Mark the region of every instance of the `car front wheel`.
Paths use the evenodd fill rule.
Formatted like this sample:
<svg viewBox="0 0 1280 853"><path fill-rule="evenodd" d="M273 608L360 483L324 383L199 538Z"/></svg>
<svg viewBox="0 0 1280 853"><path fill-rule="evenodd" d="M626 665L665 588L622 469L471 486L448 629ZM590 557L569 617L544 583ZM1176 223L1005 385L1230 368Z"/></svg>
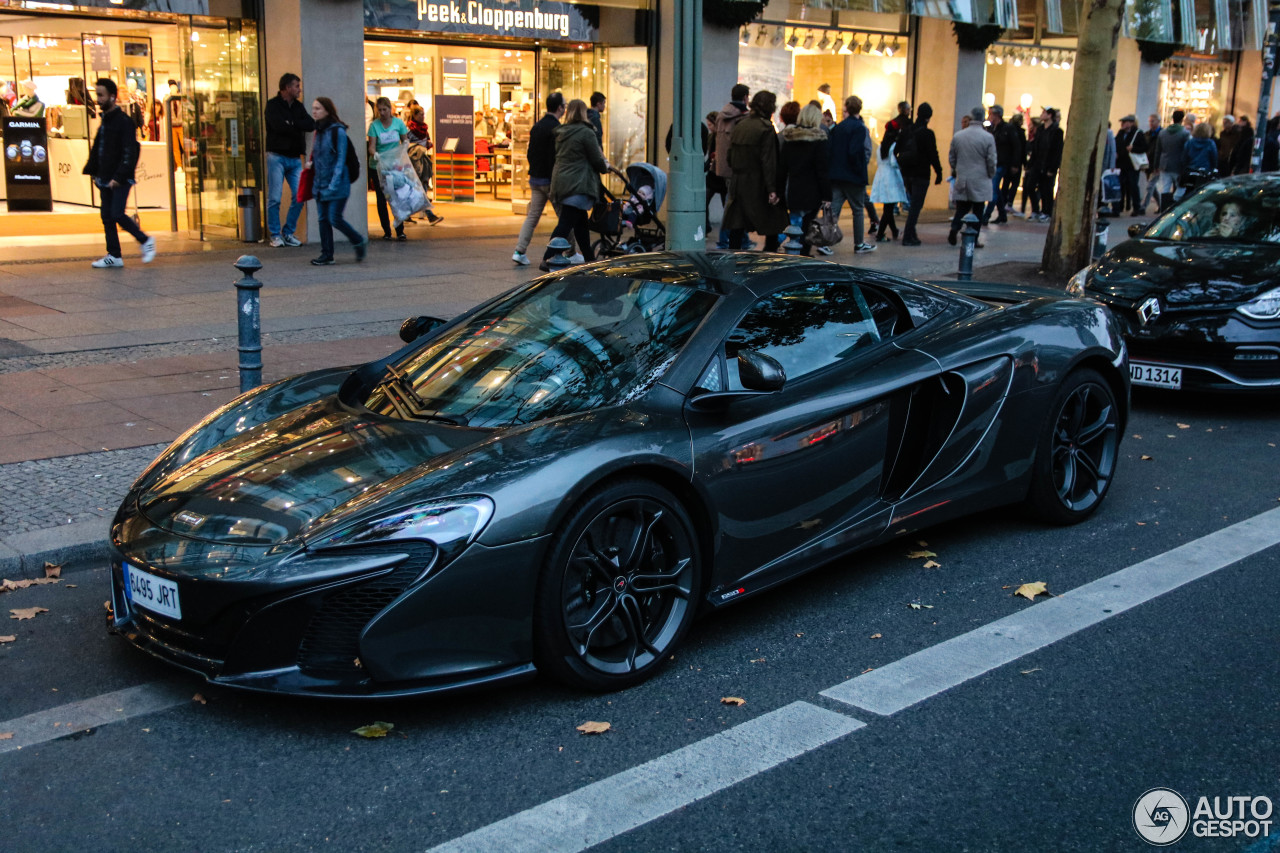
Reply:
<svg viewBox="0 0 1280 853"><path fill-rule="evenodd" d="M1094 370L1082 369L1069 374L1055 398L1037 445L1033 478L1028 497L1031 507L1041 517L1056 524L1071 524L1084 520L1100 506L1111 484L1117 462L1119 439L1119 413L1114 392L1104 378Z"/></svg>
<svg viewBox="0 0 1280 853"><path fill-rule="evenodd" d="M614 690L634 685L650 677L684 637L694 616L702 569L694 526L677 498L664 488L645 480L624 480L596 490L579 503L559 529L540 576L535 606L535 647L539 667L568 685L595 690Z"/></svg>

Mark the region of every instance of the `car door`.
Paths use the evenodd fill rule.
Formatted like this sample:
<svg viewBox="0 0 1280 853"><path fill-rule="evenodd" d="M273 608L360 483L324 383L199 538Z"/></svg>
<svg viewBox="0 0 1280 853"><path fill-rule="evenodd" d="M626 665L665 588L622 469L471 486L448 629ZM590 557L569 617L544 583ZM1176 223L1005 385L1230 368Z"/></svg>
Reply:
<svg viewBox="0 0 1280 853"><path fill-rule="evenodd" d="M691 397L707 392L745 390L737 372L737 353L749 350L767 355L783 366L787 379L781 391L735 398L719 410L686 409L693 442L695 474L716 506L718 535L711 599L716 604L768 586L885 529L889 506L881 497L887 450L895 430L893 414L906 389L936 373L936 362L923 353L898 347L892 337L909 324L904 310L880 290L849 281L820 281L786 286L759 298L745 313L706 368Z"/></svg>

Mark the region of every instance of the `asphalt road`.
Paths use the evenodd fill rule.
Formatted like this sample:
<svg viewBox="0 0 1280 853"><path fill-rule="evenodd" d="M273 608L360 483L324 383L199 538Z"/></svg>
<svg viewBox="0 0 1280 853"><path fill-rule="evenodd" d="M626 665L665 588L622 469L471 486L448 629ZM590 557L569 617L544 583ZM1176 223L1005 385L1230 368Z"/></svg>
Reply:
<svg viewBox="0 0 1280 853"><path fill-rule="evenodd" d="M1171 787L1195 807L1198 797L1265 796L1280 804L1279 546L1266 548L888 716L831 700L821 691L1011 616L1067 600L1014 598L1019 583L1039 581L1061 594L1280 507L1280 402L1137 393L1113 490L1100 514L1076 528L1046 528L1010 510L991 512L837 562L770 594L705 618L662 673L637 689L601 697L572 692L546 682L460 697L371 703L308 702L222 691L152 661L104 632L105 566L68 567L63 583L4 593L0 608L48 608L33 619L0 624L16 641L0 646L0 734L42 727L41 741L15 750L0 739L0 851L179 851L428 850L529 809L545 816L553 798L604 792L587 813L557 812L551 817L602 828L598 850L884 851L1080 851L1148 849L1131 824L1135 801L1149 788ZM712 768L726 738L778 719L797 701L811 714L866 723L650 819L625 786L639 766L708 745ZM161 708L81 731L82 702L106 694L131 708L136 695L114 693L142 684ZM1182 838L1171 850L1280 851L1279 813L1267 838ZM361 739L350 730L379 719L396 725L385 739ZM610 722L609 733L583 737L574 728L587 720ZM905 556L925 540L940 568ZM678 799L683 782L676 774L663 792ZM542 849L544 838L525 835L529 849Z"/></svg>

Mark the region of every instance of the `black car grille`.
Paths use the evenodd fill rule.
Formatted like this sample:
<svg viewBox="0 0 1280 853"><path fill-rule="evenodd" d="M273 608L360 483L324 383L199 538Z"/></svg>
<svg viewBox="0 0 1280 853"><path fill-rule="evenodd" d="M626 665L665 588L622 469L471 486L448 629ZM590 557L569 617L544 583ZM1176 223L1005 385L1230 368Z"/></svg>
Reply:
<svg viewBox="0 0 1280 853"><path fill-rule="evenodd" d="M358 671L359 637L365 626L430 568L436 557L435 547L424 544L409 547L412 554L390 572L367 581L342 587L326 595L322 605L310 619L299 647L297 664L305 673L352 673Z"/></svg>
<svg viewBox="0 0 1280 853"><path fill-rule="evenodd" d="M141 608L132 607L133 624L137 631L177 656L191 659L190 662L204 668L217 668L226 657L227 647L224 643L215 642L169 625Z"/></svg>

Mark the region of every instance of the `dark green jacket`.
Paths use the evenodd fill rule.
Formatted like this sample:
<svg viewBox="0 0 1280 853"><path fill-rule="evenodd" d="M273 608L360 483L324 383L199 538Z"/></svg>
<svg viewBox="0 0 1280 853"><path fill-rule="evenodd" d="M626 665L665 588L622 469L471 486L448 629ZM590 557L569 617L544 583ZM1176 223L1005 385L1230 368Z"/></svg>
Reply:
<svg viewBox="0 0 1280 853"><path fill-rule="evenodd" d="M598 202L602 197L599 174L607 171L607 162L596 139L594 128L590 124L576 122L562 125L556 131L555 164L552 174L549 194L552 201L558 203L573 195L584 194Z"/></svg>

